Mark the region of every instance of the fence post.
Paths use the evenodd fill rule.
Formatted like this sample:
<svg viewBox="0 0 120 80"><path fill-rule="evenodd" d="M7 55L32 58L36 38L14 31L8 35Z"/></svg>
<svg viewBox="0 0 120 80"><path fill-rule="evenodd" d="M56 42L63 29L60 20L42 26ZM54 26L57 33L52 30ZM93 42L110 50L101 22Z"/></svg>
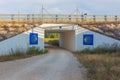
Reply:
<svg viewBox="0 0 120 80"><path fill-rule="evenodd" d="M93 20L95 24L96 21L96 17L97 16L93 15Z"/></svg>
<svg viewBox="0 0 120 80"><path fill-rule="evenodd" d="M30 16L28 13L27 18L27 22L29 22Z"/></svg>
<svg viewBox="0 0 120 80"><path fill-rule="evenodd" d="M32 22L34 25L34 14L32 14Z"/></svg>
<svg viewBox="0 0 120 80"><path fill-rule="evenodd" d="M107 15L104 16L105 24L107 23Z"/></svg>
<svg viewBox="0 0 120 80"><path fill-rule="evenodd" d="M58 15L56 15L56 22L58 22Z"/></svg>
<svg viewBox="0 0 120 80"><path fill-rule="evenodd" d="M20 13L18 11L18 24L20 24Z"/></svg>
<svg viewBox="0 0 120 80"><path fill-rule="evenodd" d="M11 17L11 23L13 23L14 19L14 14L12 14Z"/></svg>
<svg viewBox="0 0 120 80"><path fill-rule="evenodd" d="M76 22L78 25L78 13L76 16Z"/></svg>
<svg viewBox="0 0 120 80"><path fill-rule="evenodd" d="M115 19L116 25L117 27L118 21L118 16L116 14Z"/></svg>
<svg viewBox="0 0 120 80"><path fill-rule="evenodd" d="M85 12L84 17L85 22L87 22L87 12L86 14Z"/></svg>
<svg viewBox="0 0 120 80"><path fill-rule="evenodd" d="M81 21L83 25L84 20L84 16L82 14L81 17Z"/></svg>
<svg viewBox="0 0 120 80"><path fill-rule="evenodd" d="M68 16L69 20L70 22L71 20L71 15Z"/></svg>

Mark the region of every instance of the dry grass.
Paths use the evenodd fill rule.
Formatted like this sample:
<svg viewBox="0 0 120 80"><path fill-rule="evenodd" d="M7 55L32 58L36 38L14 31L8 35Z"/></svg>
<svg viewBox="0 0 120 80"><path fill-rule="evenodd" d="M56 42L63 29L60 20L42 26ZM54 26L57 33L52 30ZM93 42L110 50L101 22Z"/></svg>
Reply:
<svg viewBox="0 0 120 80"><path fill-rule="evenodd" d="M27 52L22 52L24 51L17 50L14 52L12 52L8 55L6 55L0 56L0 62L8 61L20 59L28 58L34 56L35 56L49 52L48 51L48 49L43 50L45 51L38 49L40 48L33 47L29 47L31 48L28 48Z"/></svg>
<svg viewBox="0 0 120 80"><path fill-rule="evenodd" d="M87 71L87 80L120 80L120 53L106 54L89 54L75 53L75 54L83 65L86 67Z"/></svg>

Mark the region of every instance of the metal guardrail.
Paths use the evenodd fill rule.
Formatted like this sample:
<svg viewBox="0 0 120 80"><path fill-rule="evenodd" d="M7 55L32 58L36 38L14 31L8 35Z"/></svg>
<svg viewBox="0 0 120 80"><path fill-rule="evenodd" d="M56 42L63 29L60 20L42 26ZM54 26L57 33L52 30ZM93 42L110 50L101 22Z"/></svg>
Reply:
<svg viewBox="0 0 120 80"><path fill-rule="evenodd" d="M103 21L107 22L108 20L108 22L117 21L115 22L120 21L120 15L78 15L70 14L72 15L68 14L63 15L65 14L43 14L45 15L39 14L0 14L0 22L15 22L13 21L18 22L83 22L87 21L96 22L103 22Z"/></svg>

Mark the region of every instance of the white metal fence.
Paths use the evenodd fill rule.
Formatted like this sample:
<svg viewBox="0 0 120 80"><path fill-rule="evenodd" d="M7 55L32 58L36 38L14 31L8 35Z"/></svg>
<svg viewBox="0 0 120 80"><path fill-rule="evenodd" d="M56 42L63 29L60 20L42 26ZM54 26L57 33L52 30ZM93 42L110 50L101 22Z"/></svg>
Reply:
<svg viewBox="0 0 120 80"><path fill-rule="evenodd" d="M14 22L12 21L21 22L40 22L44 21L45 22L81 22L85 21L98 22L98 21L101 22L106 21L111 22L116 21L120 21L120 15L74 15L64 14L66 15L62 14L42 14L44 15L40 14L0 14L0 22Z"/></svg>

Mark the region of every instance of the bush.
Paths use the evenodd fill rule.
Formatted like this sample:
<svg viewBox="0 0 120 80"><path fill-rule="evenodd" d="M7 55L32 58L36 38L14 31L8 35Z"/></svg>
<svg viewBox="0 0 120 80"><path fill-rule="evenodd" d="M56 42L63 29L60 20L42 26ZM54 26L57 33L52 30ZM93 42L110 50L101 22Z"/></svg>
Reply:
<svg viewBox="0 0 120 80"><path fill-rule="evenodd" d="M120 45L119 45L116 43L115 43L111 45L107 44L101 45L97 47L92 49L88 48L87 48L79 52L82 53L86 53L97 54L95 53L101 54L108 53L106 54L110 53L108 54L115 53L119 53L120 51Z"/></svg>
<svg viewBox="0 0 120 80"><path fill-rule="evenodd" d="M41 54L49 52L48 51L47 49L43 50L42 50L38 47L29 47L26 53L27 54Z"/></svg>
<svg viewBox="0 0 120 80"><path fill-rule="evenodd" d="M37 47L29 47L26 53L29 54L37 54L41 53L41 50Z"/></svg>

